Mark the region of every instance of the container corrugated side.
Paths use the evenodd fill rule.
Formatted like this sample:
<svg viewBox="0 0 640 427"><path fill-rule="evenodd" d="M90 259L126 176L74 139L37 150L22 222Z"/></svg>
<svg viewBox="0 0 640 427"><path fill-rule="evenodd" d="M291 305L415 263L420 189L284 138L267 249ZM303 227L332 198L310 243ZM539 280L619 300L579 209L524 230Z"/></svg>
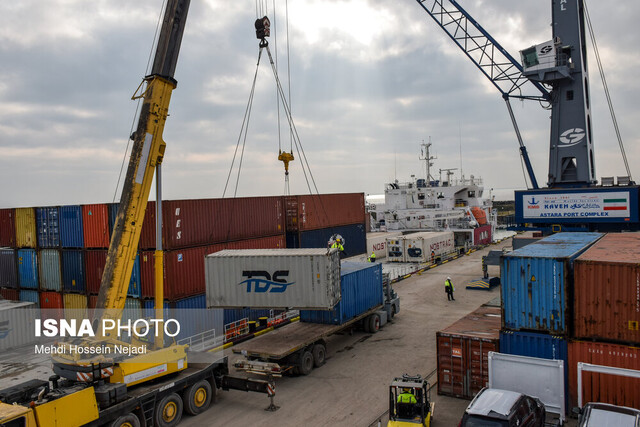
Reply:
<svg viewBox="0 0 640 427"><path fill-rule="evenodd" d="M76 294L63 294L64 307L64 311L65 319L70 320L75 319L78 325L83 320L88 318L88 303L86 295Z"/></svg>
<svg viewBox="0 0 640 427"><path fill-rule="evenodd" d="M500 328L500 308L485 305L480 307L446 328L436 333L436 341L438 394L464 398L471 398L488 384L488 352L500 350L499 332Z"/></svg>
<svg viewBox="0 0 640 427"><path fill-rule="evenodd" d="M16 247L21 248L36 248L37 244L35 211L34 208L15 208L15 215L16 241Z"/></svg>
<svg viewBox="0 0 640 427"><path fill-rule="evenodd" d="M110 203L106 206L108 206L108 219L109 235L111 236L113 232L113 230L115 223L119 206L119 203Z"/></svg>
<svg viewBox="0 0 640 427"><path fill-rule="evenodd" d="M16 259L16 252L14 249L4 248L0 248L0 287L13 288L18 288L18 279Z"/></svg>
<svg viewBox="0 0 640 427"><path fill-rule="evenodd" d="M284 213L282 197L254 197L250 198L177 200L163 201L163 248L168 249L174 249L206 245L225 242L257 238L276 235L284 233ZM145 249L155 248L155 202L148 202L140 243L140 248Z"/></svg>
<svg viewBox="0 0 640 427"><path fill-rule="evenodd" d="M107 250L88 250L84 252L85 267L86 287L88 294L98 294L99 292L102 277L106 263L107 254Z"/></svg>
<svg viewBox="0 0 640 427"><path fill-rule="evenodd" d="M50 290L61 291L62 278L61 273L61 266L60 251L57 249L43 249L38 252L38 264L40 287L43 290Z"/></svg>
<svg viewBox="0 0 640 427"><path fill-rule="evenodd" d="M17 252L17 260L19 284L21 288L37 289L39 284L38 277L37 254L36 249L19 249Z"/></svg>
<svg viewBox="0 0 640 427"><path fill-rule="evenodd" d="M84 293L86 290L86 276L84 262L84 254L82 250L76 250L66 249L61 251L61 260L62 270L63 286L64 292L71 292Z"/></svg>
<svg viewBox="0 0 640 427"><path fill-rule="evenodd" d="M129 319L132 324L137 320L143 318L142 308L140 300L135 298L126 298L125 305L123 310L121 320L125 325Z"/></svg>
<svg viewBox="0 0 640 427"><path fill-rule="evenodd" d="M569 388L572 406L577 406L578 395L577 382L577 362L636 370L640 370L640 348L608 343L584 341L569 342L569 348L568 352ZM600 402L636 408L640 408L640 379L613 375L585 372L582 377L583 393L583 402Z"/></svg>
<svg viewBox="0 0 640 427"><path fill-rule="evenodd" d="M78 205L70 205L59 207L60 235L61 246L64 248L80 248L84 247L82 212L82 207Z"/></svg>
<svg viewBox="0 0 640 427"><path fill-rule="evenodd" d="M27 302L11 302L5 301L0 303L0 322L3 326L3 332L0 336L0 352L16 348L36 342L33 326L35 323L35 319L39 317L39 312L38 308L35 304Z"/></svg>
<svg viewBox="0 0 640 427"><path fill-rule="evenodd" d="M313 323L332 324L342 324L377 306L382 305L384 300L382 288L382 265L378 263L354 262L342 262L341 267L341 299L332 310L300 310L300 321Z"/></svg>
<svg viewBox="0 0 640 427"><path fill-rule="evenodd" d="M304 231L294 234L297 243L294 243L294 246L300 248L326 248L329 240L334 234L338 234L342 236L345 242L344 247L345 252L348 257L366 253L366 236L365 225L363 224L356 224Z"/></svg>
<svg viewBox="0 0 640 427"><path fill-rule="evenodd" d="M630 344L640 344L640 281L640 233L612 233L605 236L575 260L574 287L574 336L578 338L588 338Z"/></svg>
<svg viewBox="0 0 640 427"><path fill-rule="evenodd" d="M572 295L573 260L603 236L599 233L558 233L504 255L501 264L501 283L503 311L503 325L504 329L541 331L553 334L568 335L570 331Z"/></svg>
<svg viewBox="0 0 640 427"><path fill-rule="evenodd" d="M334 249L273 249L271 250L224 250L207 256L205 262L207 298L207 306L212 307L294 308L311 309L332 309L340 299L340 264L338 251Z"/></svg>
<svg viewBox="0 0 640 427"><path fill-rule="evenodd" d="M224 249L253 249L284 248L284 235L283 235L212 245L205 247L179 250L165 251L164 256L164 297L168 299L173 300L204 293L205 289L205 276L204 259L205 255L217 252ZM141 298L149 298L154 296L155 292L154 251L141 251L140 259L141 281Z"/></svg>
<svg viewBox="0 0 640 427"><path fill-rule="evenodd" d="M224 309L206 309L206 294L201 294L174 302L174 307L171 311L172 317L179 322L181 329L176 339L182 339L196 336L208 331L215 331L215 336L221 336L224 332L223 322L224 318Z"/></svg>
<svg viewBox="0 0 640 427"><path fill-rule="evenodd" d="M108 206L105 204L90 204L82 206L82 216L83 229L84 247L89 248L108 248L110 243Z"/></svg>
<svg viewBox="0 0 640 427"><path fill-rule="evenodd" d="M19 301L19 291L16 289L4 288L0 288L0 297L3 299L10 301Z"/></svg>
<svg viewBox="0 0 640 427"><path fill-rule="evenodd" d="M140 255L138 254L135 259L132 271L127 294L132 297L137 298L141 298L141 280L140 259Z"/></svg>
<svg viewBox="0 0 640 427"><path fill-rule="evenodd" d="M36 223L38 248L58 248L60 245L59 218L59 211L58 207L40 207L36 209Z"/></svg>
<svg viewBox="0 0 640 427"><path fill-rule="evenodd" d="M0 209L0 247L8 247L12 248L16 246L15 212L15 208L9 208L5 209Z"/></svg>
<svg viewBox="0 0 640 427"><path fill-rule="evenodd" d="M355 224L365 224L365 206L363 193L338 193L331 194L287 196L287 201L285 201L287 217L286 221L287 225L287 231L303 231ZM297 205L294 209L293 197L297 200Z"/></svg>
<svg viewBox="0 0 640 427"><path fill-rule="evenodd" d="M20 292L19 297L20 301L29 302L36 304L36 307L39 307L39 294L37 290L30 290L26 289L24 290L20 290Z"/></svg>

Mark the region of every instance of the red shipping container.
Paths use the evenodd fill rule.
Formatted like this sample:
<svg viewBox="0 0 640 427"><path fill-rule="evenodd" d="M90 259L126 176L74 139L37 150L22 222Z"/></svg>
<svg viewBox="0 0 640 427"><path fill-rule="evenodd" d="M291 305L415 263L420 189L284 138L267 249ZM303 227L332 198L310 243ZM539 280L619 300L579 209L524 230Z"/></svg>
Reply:
<svg viewBox="0 0 640 427"><path fill-rule="evenodd" d="M98 294L100 288L102 277L106 263L108 250L87 250L84 258L85 262L86 287L89 294Z"/></svg>
<svg viewBox="0 0 640 427"><path fill-rule="evenodd" d="M83 216L83 231L84 243L86 248L108 248L110 243L109 232L108 204L91 204L82 206Z"/></svg>
<svg viewBox="0 0 640 427"><path fill-rule="evenodd" d="M96 308L98 296L96 295L90 295L88 298L88 308L91 310Z"/></svg>
<svg viewBox="0 0 640 427"><path fill-rule="evenodd" d="M207 254L213 253L225 249L258 249L283 248L287 245L284 235L275 236L246 240L178 250L164 251L164 298L172 301L205 292L205 281L204 258ZM140 257L142 298L152 298L155 293L154 251L142 251Z"/></svg>
<svg viewBox="0 0 640 427"><path fill-rule="evenodd" d="M3 299L11 301L19 301L19 291L16 289L4 288L0 288L0 295Z"/></svg>
<svg viewBox="0 0 640 427"><path fill-rule="evenodd" d="M606 235L576 259L574 266L574 290L575 294L574 313L574 337L579 338L593 338L609 341L616 341L626 344L640 344L640 233L612 233Z"/></svg>
<svg viewBox="0 0 640 427"><path fill-rule="evenodd" d="M481 307L436 334L437 348L438 394L464 398L471 398L488 384L488 352L493 351L499 351L499 335L501 324L501 311L500 307L482 306Z"/></svg>
<svg viewBox="0 0 640 427"><path fill-rule="evenodd" d="M474 245L486 245L491 244L492 240L491 232L492 226L490 225L484 225L479 227L478 227L473 230L474 236L474 240L473 238Z"/></svg>
<svg viewBox="0 0 640 427"><path fill-rule="evenodd" d="M578 405L577 372L577 362L636 370L640 370L640 348L608 343L584 341L575 341L568 344L569 391L572 407ZM607 374L602 374L590 372L582 372L583 404L587 402L600 402L640 409L640 379Z"/></svg>
<svg viewBox="0 0 640 427"><path fill-rule="evenodd" d="M6 247L15 248L16 246L15 212L15 209L12 208L8 209L0 209L0 247Z"/></svg>
<svg viewBox="0 0 640 427"><path fill-rule="evenodd" d="M181 248L192 247L231 241L249 239L280 234L284 233L284 213L282 197L257 197L253 198L217 199L206 199L163 201L163 249L167 250ZM145 249L155 249L155 202L148 202L141 235L140 248Z"/></svg>
<svg viewBox="0 0 640 427"><path fill-rule="evenodd" d="M302 231L333 227L344 225L363 224L366 220L364 193L340 193L337 194L303 195L295 196L285 196L286 226L288 231Z"/></svg>
<svg viewBox="0 0 640 427"><path fill-rule="evenodd" d="M44 318L48 318L60 320L60 319L64 318L63 303L63 298L61 293L55 292L40 292L40 303L41 313Z"/></svg>

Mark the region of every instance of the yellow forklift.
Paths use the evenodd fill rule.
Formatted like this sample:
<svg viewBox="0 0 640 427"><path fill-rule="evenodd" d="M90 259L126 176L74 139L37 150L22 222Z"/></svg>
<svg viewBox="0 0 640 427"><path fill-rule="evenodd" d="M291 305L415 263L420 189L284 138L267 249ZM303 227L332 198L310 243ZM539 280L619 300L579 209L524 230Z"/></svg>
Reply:
<svg viewBox="0 0 640 427"><path fill-rule="evenodd" d="M434 403L430 401L429 383L419 375L415 376L405 374L401 377L395 378L391 384L389 390L389 421L386 427L396 427L418 425L429 427L433 418L434 408Z"/></svg>

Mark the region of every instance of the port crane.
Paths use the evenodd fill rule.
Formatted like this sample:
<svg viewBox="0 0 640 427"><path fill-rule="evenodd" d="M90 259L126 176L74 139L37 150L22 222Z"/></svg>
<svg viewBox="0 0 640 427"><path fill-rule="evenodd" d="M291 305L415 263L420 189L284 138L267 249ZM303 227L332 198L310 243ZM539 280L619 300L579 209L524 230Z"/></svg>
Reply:
<svg viewBox="0 0 640 427"><path fill-rule="evenodd" d="M587 58L584 0L551 0L553 39L520 51L522 64L512 56L455 0L415 0L500 92L505 102L517 136L521 153L531 185L531 190L515 192L516 222L520 228L532 223L533 228L559 230L640 230L639 205L639 187L634 184L627 167L627 176L619 177L615 186L612 178L604 178L601 186L596 179ZM547 104L551 111L551 123L547 187L540 189L510 104L511 98L534 100Z"/></svg>

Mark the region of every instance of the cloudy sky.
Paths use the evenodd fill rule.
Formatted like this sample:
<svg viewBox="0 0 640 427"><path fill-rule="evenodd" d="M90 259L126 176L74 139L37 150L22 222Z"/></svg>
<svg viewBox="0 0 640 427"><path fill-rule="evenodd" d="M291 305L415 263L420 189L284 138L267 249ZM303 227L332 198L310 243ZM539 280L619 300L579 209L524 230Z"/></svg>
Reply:
<svg viewBox="0 0 640 427"><path fill-rule="evenodd" d="M462 168L465 175L481 176L499 199L509 198L513 189L525 187L516 139L502 98L489 83L414 0L289 0L289 42L286 46L285 0L266 0L278 40L270 39L273 53L277 47L280 78L286 83L290 77L292 110L297 129L319 191L381 193L385 182L422 173L418 144L431 138L437 168ZM35 206L112 201L136 108L130 98L145 73L163 0L22 0L0 4L0 207ZM179 83L172 97L164 138L168 142L164 165L164 199L221 197L240 130L255 70L258 48L253 28L256 12L255 0L192 0L175 77ZM640 180L640 136L634 126L640 118L640 50L640 1L630 0L611 2L587 1L623 140L635 179ZM237 196L284 194L283 164L278 161L278 124L274 78L265 60L260 66ZM516 58L520 49L551 39L551 0L459 0L462 5ZM625 174L594 58L589 57L597 177ZM539 181L544 182L548 167L549 114L535 102L512 102ZM291 165L291 193L308 193L298 158ZM289 148L288 132L282 131L281 146ZM290 75L287 70L287 46L289 50Z"/></svg>

